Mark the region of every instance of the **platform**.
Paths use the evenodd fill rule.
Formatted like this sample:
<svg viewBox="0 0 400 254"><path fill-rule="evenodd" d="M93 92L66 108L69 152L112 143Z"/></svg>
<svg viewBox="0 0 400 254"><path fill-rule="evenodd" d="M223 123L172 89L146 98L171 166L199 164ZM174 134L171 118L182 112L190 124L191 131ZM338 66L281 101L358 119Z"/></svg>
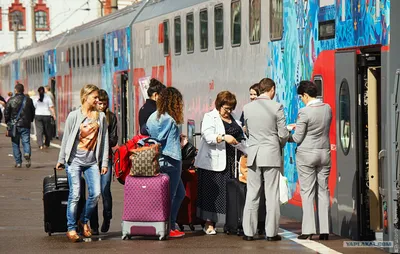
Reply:
<svg viewBox="0 0 400 254"><path fill-rule="evenodd" d="M332 235L330 241L323 241L298 240L297 236L301 230L301 223L282 217L280 233L284 240L277 242L268 242L262 239L248 242L235 235L227 235L221 232L214 236L205 235L199 228L193 233L186 226L186 236L182 239L171 239L167 241L137 239L122 241L121 236L121 220L123 204L123 186L116 181L112 182L113 208L113 217L111 224L110 232L93 238L91 242L70 243L64 233L60 233L49 236L44 232L43 217L42 184L44 177L52 174L59 152L57 139L53 146L46 150L39 150L35 141L31 140L32 150L32 165L29 169L25 167L25 161L22 168L14 168L15 163L12 156L11 140L5 136L5 128L0 125L0 253L120 253L172 253L176 254L183 253L197 253L201 254L208 253L305 253L386 253L381 250L374 248L351 248L343 247L343 241L349 240Z"/></svg>

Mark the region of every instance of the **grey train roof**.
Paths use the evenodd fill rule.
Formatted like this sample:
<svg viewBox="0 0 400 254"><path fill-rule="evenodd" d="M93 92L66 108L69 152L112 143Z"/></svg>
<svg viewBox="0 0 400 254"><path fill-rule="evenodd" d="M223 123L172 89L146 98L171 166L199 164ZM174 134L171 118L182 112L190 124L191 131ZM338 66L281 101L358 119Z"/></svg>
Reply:
<svg viewBox="0 0 400 254"><path fill-rule="evenodd" d="M55 48L70 45L93 38L99 37L110 32L128 27L135 18L143 4L146 4L146 0L141 2L127 7L114 13L108 15L97 19L50 38L46 40L33 44L27 47L11 53L0 59L0 64L7 64L19 58L24 58L36 55ZM201 3L206 2L211 0L150 0L149 2L135 22L136 23L142 22L153 18L159 16L195 5Z"/></svg>
<svg viewBox="0 0 400 254"><path fill-rule="evenodd" d="M155 0L148 4L140 15L135 22L135 23L139 23L143 21L151 19L155 17L161 16L178 10L187 8L191 6L210 1L211 0L157 0L159 1Z"/></svg>

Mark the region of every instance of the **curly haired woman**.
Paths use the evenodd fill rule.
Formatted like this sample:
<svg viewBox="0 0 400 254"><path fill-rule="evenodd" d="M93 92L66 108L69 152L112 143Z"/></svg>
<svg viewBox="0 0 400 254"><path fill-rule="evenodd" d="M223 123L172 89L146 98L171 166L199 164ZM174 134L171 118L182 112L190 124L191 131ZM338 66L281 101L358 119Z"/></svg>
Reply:
<svg viewBox="0 0 400 254"><path fill-rule="evenodd" d="M147 130L151 137L156 139L161 143L162 147L161 155L159 160L160 164L160 172L168 174L170 181L171 213L171 226L170 237L181 237L186 234L176 229L175 223L180 206L185 196L185 191L183 183L181 179L182 164L180 140L180 132L178 126L183 123L183 98L181 93L176 88L168 87L161 92L157 101L157 111L150 116L146 124L147 126Z"/></svg>

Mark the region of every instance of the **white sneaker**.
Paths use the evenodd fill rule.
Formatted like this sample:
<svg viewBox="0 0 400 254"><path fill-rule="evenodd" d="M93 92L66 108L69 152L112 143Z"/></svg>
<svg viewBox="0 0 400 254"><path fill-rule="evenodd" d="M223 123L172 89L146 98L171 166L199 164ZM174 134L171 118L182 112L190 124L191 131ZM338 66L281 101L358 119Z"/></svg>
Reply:
<svg viewBox="0 0 400 254"><path fill-rule="evenodd" d="M204 227L203 230L207 235L216 235L216 233L215 229L210 229L206 230Z"/></svg>

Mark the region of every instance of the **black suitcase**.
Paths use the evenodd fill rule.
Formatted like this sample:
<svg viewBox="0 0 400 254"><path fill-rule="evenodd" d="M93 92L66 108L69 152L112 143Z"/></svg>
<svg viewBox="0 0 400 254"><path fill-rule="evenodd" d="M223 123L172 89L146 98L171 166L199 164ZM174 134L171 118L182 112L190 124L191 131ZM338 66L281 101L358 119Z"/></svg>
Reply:
<svg viewBox="0 0 400 254"><path fill-rule="evenodd" d="M239 174L237 157L235 155L235 179L231 179L227 181L226 186L226 195L227 201L226 205L227 209L226 214L226 222L224 228L224 232L228 234L232 234L243 235L243 229L242 225L243 221L243 213L245 204L247 188L246 184L239 181L238 176ZM261 190L259 207L258 226L258 234L261 235L265 233L265 224L266 210L265 199L264 186L262 183Z"/></svg>
<svg viewBox="0 0 400 254"><path fill-rule="evenodd" d="M68 198L69 194L69 189L68 185L67 176L57 177L56 169L54 171L54 175L45 177L43 181L43 193L44 215L44 226L45 232L47 232L49 236L55 232L67 232L67 220L66 215ZM80 215L83 210L85 203L85 182L83 178L81 178L81 193L79 202L78 207L78 215Z"/></svg>

